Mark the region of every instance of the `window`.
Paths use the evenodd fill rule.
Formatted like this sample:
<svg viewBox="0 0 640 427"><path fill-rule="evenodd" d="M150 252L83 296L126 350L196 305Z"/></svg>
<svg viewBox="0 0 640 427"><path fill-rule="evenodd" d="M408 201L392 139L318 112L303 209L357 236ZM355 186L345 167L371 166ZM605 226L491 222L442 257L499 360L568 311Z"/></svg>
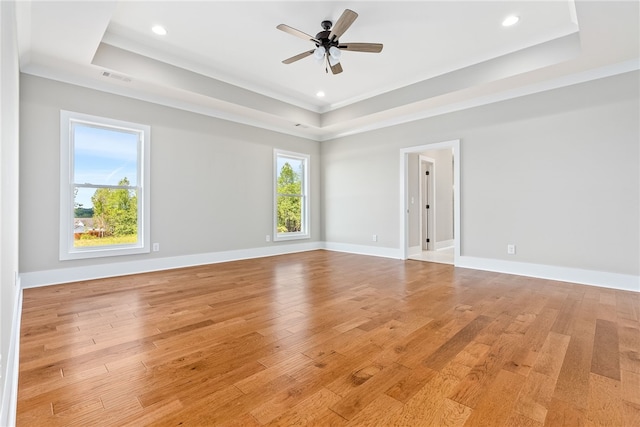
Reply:
<svg viewBox="0 0 640 427"><path fill-rule="evenodd" d="M309 201L308 197L309 155L274 150L275 176L275 225L274 240L284 240L309 238Z"/></svg>
<svg viewBox="0 0 640 427"><path fill-rule="evenodd" d="M144 253L149 253L149 150L150 130L149 126L66 111L61 111L60 214L60 259L64 260Z"/></svg>

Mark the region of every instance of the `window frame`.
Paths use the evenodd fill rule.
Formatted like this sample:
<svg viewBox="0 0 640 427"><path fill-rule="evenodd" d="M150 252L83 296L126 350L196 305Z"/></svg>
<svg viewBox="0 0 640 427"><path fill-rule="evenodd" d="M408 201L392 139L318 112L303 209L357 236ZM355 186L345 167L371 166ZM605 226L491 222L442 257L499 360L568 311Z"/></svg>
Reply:
<svg viewBox="0 0 640 427"><path fill-rule="evenodd" d="M59 257L60 261L67 260L94 258L150 253L150 126L146 125L64 110L60 110L60 218ZM74 221L75 217L74 198L74 190L78 183L74 182L74 153L73 127L75 123L118 131L131 132L138 135L137 176L135 185L129 187L136 190L137 196L138 239L135 244L131 244L85 247L74 247ZM120 186L114 186L85 183L81 183L82 186L101 188L111 188Z"/></svg>
<svg viewBox="0 0 640 427"><path fill-rule="evenodd" d="M310 239L310 199L309 195L310 167L310 155L278 149L274 149L273 160L274 169L273 186L273 241L286 241L304 239ZM278 228L278 160L280 157L289 158L293 160L301 160L303 163L302 185L301 186L302 194L298 195L302 198L301 210L302 208L301 219L301 231L297 232L279 233Z"/></svg>

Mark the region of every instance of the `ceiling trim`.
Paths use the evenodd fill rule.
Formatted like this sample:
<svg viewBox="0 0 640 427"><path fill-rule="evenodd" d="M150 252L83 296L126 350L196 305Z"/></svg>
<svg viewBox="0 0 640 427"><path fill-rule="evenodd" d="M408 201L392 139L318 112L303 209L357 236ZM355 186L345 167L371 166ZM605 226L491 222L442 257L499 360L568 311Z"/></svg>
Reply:
<svg viewBox="0 0 640 427"><path fill-rule="evenodd" d="M536 83L525 86L519 86L500 92L491 89L488 94L479 94L475 97L430 108L426 107L417 112L401 115L385 120L380 120L341 132L329 133L320 137L319 141L326 141L376 130L412 122L477 107L557 89L617 75L640 70L640 62L635 59L616 64L605 66L600 68Z"/></svg>

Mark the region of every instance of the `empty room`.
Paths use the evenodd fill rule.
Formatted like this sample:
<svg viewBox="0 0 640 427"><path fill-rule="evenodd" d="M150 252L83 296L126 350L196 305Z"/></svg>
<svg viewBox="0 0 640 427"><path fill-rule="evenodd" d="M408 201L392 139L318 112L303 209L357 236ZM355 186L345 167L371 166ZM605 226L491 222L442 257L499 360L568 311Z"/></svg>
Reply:
<svg viewBox="0 0 640 427"><path fill-rule="evenodd" d="M0 2L0 426L583 426L640 426L640 4L637 0L461 1L70 1L4 0Z"/></svg>

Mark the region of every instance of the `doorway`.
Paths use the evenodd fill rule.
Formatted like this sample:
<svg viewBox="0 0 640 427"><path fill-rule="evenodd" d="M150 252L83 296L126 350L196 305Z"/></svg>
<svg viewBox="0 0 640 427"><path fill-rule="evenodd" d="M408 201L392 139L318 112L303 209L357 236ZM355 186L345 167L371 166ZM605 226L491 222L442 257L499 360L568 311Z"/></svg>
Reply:
<svg viewBox="0 0 640 427"><path fill-rule="evenodd" d="M456 264L461 253L460 204L460 140L452 140L431 144L411 147L400 150L400 171L401 189L400 193L401 245L402 259L422 259ZM438 226L438 215L434 214L437 207L437 200L443 201L442 197L450 197L448 203L452 204L453 214L448 226L452 228L452 238L439 241L437 236ZM440 189L439 196L436 185L436 173L439 167L450 168L451 180L450 189ZM436 150L448 150L452 164L438 166L438 161L431 156L425 155L424 152L432 152ZM436 257L440 259L425 259L423 255ZM449 261L441 261L444 254ZM415 204L415 198L419 199L419 203ZM440 228L447 226L445 221Z"/></svg>

